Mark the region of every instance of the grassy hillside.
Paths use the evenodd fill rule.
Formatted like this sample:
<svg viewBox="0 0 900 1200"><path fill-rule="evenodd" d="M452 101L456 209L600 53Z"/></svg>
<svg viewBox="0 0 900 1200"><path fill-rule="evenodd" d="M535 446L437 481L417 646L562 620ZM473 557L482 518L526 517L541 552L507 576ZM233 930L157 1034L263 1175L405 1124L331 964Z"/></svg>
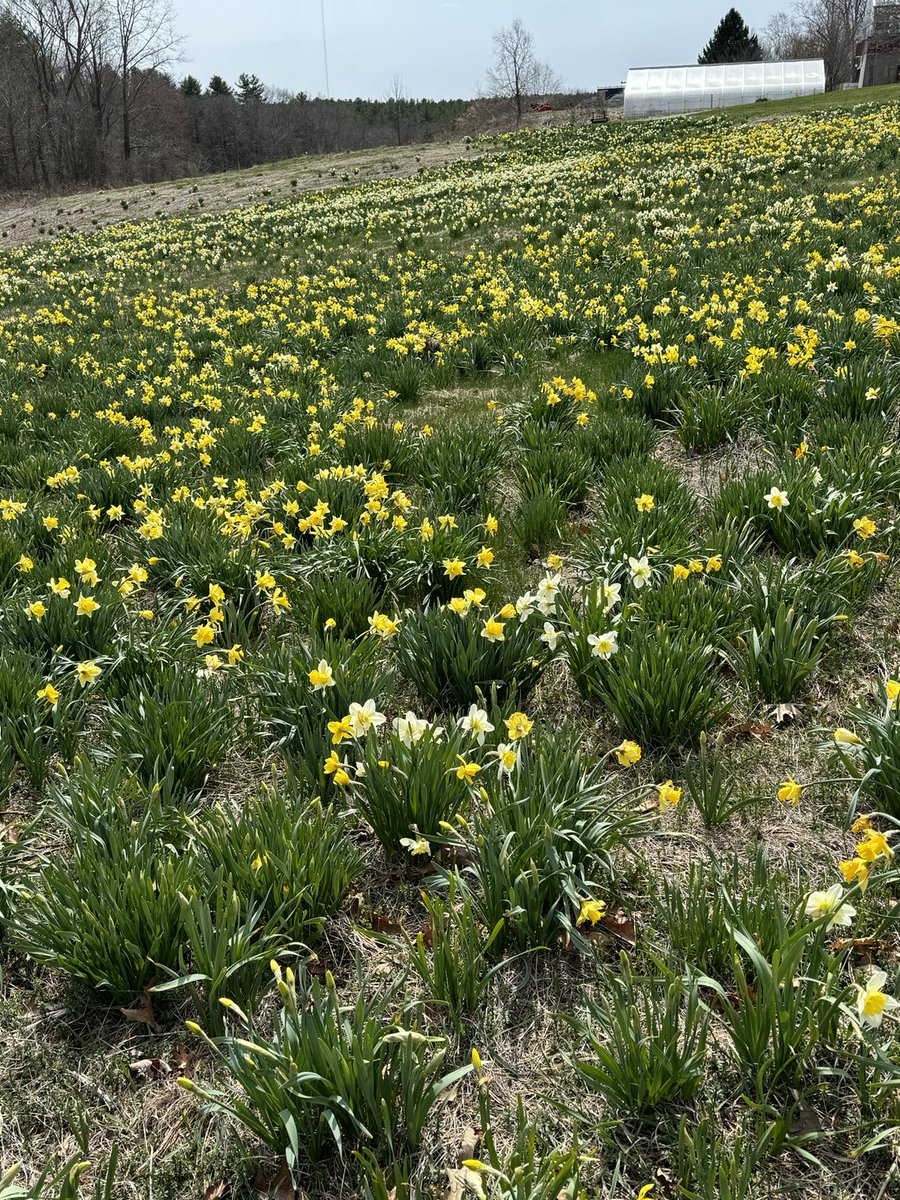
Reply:
<svg viewBox="0 0 900 1200"><path fill-rule="evenodd" d="M255 203L154 215L8 248L0 262L0 1198L98 1197L525 1198L866 1198L896 1191L899 961L893 840L900 814L898 521L898 108L848 93L768 122L708 117L522 132L403 178L335 179L336 187L261 192L269 175L251 176Z"/></svg>
<svg viewBox="0 0 900 1200"><path fill-rule="evenodd" d="M769 120L774 115L780 116L848 109L875 104L885 105L900 101L900 84L828 92L821 95L799 97L783 100L761 102L731 107L722 111L731 118L740 120L755 117Z"/></svg>

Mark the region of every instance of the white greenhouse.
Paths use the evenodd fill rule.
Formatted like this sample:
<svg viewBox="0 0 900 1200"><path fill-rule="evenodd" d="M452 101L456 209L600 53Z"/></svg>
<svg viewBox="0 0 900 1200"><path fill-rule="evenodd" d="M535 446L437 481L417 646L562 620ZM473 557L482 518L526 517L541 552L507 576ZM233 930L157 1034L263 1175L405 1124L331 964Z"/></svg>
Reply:
<svg viewBox="0 0 900 1200"><path fill-rule="evenodd" d="M698 111L748 103L822 93L825 89L825 67L822 59L776 62L756 62L629 69L625 86L624 117L645 117Z"/></svg>

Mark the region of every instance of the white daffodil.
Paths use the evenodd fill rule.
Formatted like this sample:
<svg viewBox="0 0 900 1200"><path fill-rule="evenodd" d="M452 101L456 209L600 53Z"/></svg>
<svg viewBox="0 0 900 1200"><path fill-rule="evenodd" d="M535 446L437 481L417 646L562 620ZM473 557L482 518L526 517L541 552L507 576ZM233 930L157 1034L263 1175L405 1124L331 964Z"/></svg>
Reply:
<svg viewBox="0 0 900 1200"><path fill-rule="evenodd" d="M414 838L409 837L400 839L400 845L412 856L424 855L431 856L431 847L429 841L421 836Z"/></svg>
<svg viewBox="0 0 900 1200"><path fill-rule="evenodd" d="M628 561L631 572L632 583L636 589L639 589L649 582L652 576L652 569L649 563L648 557L645 555L638 559L633 557L629 557Z"/></svg>
<svg viewBox="0 0 900 1200"><path fill-rule="evenodd" d="M473 736L480 746L484 744L486 734L494 731L495 727L490 723L487 712L479 707L476 703L473 702L467 715L462 718L460 724L462 729Z"/></svg>
<svg viewBox="0 0 900 1200"><path fill-rule="evenodd" d="M377 711L374 699L370 698L362 705L356 702L350 704L349 721L354 736L358 738L366 735L371 729L379 727L385 723L386 719L385 715Z"/></svg>
<svg viewBox="0 0 900 1200"><path fill-rule="evenodd" d="M551 622L548 621L544 623L543 630L540 640L547 645L551 652L555 652L557 648L561 635L560 631L555 628Z"/></svg>
<svg viewBox="0 0 900 1200"><path fill-rule="evenodd" d="M515 744L501 743L496 747L496 752L499 762L501 773L505 772L508 773L512 771L516 765L518 760L518 750Z"/></svg>
<svg viewBox="0 0 900 1200"><path fill-rule="evenodd" d="M880 1026L884 1015L900 1007L900 1002L885 993L883 989L887 979L886 971L878 970L871 974L865 986L856 985L858 994L856 1007L862 1024L875 1028Z"/></svg>
<svg viewBox="0 0 900 1200"><path fill-rule="evenodd" d="M616 630L600 634L593 634L589 635L587 640L592 649L592 654L597 657L606 660L610 659L618 650Z"/></svg>
<svg viewBox="0 0 900 1200"><path fill-rule="evenodd" d="M604 609L604 613L607 613L620 602L621 594L621 584L617 583L611 583L607 577L598 588L598 602L602 601ZM633 558L630 562L634 563Z"/></svg>
<svg viewBox="0 0 900 1200"><path fill-rule="evenodd" d="M418 742L429 727L429 721L419 718L411 711L407 711L404 717L395 718L393 725L395 732L404 746L409 747L414 743Z"/></svg>
<svg viewBox="0 0 900 1200"><path fill-rule="evenodd" d="M535 610L536 598L531 593L526 592L515 601L515 608L521 623L529 618Z"/></svg>
<svg viewBox="0 0 900 1200"><path fill-rule="evenodd" d="M843 887L839 884L835 884L826 890L818 890L813 892L808 896L805 907L805 915L815 921L831 914L825 928L830 931L834 926L849 927L856 914L856 909L851 905L843 900Z"/></svg>

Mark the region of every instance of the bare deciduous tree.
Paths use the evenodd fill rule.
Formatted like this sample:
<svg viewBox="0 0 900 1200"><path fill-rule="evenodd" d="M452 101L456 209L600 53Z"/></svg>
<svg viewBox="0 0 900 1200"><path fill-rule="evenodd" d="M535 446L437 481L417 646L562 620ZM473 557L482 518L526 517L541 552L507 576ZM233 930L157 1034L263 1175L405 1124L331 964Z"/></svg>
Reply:
<svg viewBox="0 0 900 1200"><path fill-rule="evenodd" d="M409 132L408 128L409 124L408 116L409 100L405 90L402 77L398 74L393 77L389 88L384 97L386 103L389 107L390 118L398 147L408 140Z"/></svg>
<svg viewBox="0 0 900 1200"><path fill-rule="evenodd" d="M825 62L826 88L831 89L853 80L856 46L863 36L871 15L871 0L798 0L792 12L779 12L772 17L763 34L767 55L779 59L789 58L820 57Z"/></svg>
<svg viewBox="0 0 900 1200"><path fill-rule="evenodd" d="M559 79L550 67L536 58L533 35L517 17L510 26L499 30L493 34L494 60L487 74L487 86L491 95L510 100L515 108L517 126L521 124L526 101L530 97L559 90Z"/></svg>
<svg viewBox="0 0 900 1200"><path fill-rule="evenodd" d="M111 0L113 8L111 23L116 37L117 67L121 85L122 150L125 163L130 160L132 152L132 112L141 90L149 77L148 72L159 72L173 61L180 41L175 32L173 7L169 0Z"/></svg>

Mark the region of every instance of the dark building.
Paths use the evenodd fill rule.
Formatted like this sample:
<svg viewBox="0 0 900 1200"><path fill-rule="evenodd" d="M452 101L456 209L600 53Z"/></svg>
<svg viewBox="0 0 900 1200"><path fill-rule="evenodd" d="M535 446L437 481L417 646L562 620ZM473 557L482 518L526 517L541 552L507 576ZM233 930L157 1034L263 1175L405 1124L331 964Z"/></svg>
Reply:
<svg viewBox="0 0 900 1200"><path fill-rule="evenodd" d="M900 2L880 2L876 0L873 9L873 21L868 35L857 47L858 78L859 86L900 83Z"/></svg>

